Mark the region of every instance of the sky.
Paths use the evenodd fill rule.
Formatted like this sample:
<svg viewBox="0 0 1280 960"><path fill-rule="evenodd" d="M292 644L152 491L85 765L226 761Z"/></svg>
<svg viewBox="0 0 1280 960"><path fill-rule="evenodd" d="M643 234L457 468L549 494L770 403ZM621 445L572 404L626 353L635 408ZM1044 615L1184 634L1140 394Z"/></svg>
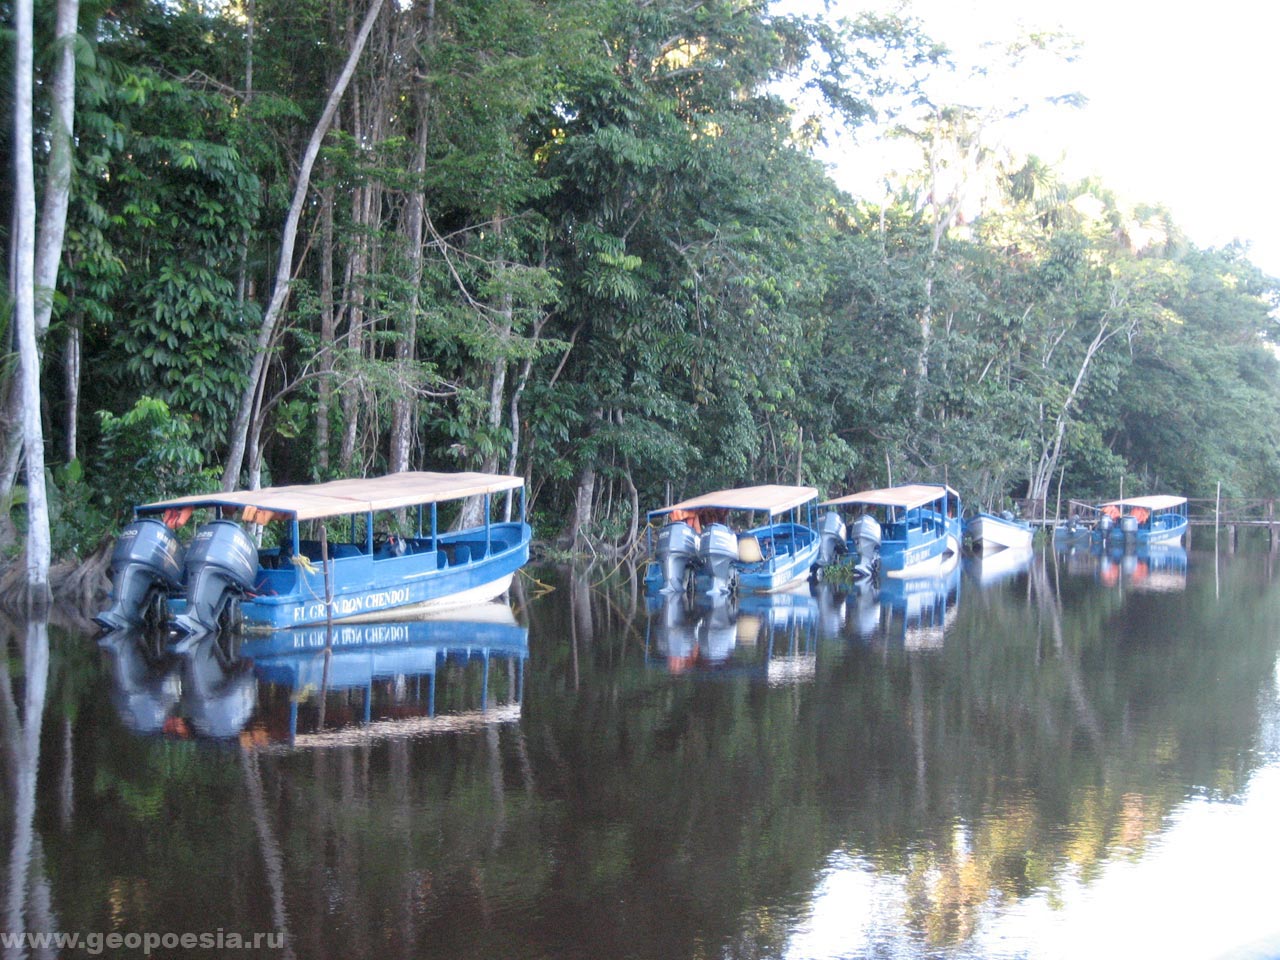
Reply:
<svg viewBox="0 0 1280 960"><path fill-rule="evenodd" d="M1212 4L1141 0L911 0L905 11L923 21L928 32L961 55L973 56L980 41L1013 39L1020 27L1065 30L1083 44L1076 61L1062 68L1061 80L1090 99L1081 109L1057 108L1027 119L1009 136L1071 177L1094 175L1125 200L1163 204L1194 243L1202 247L1220 246L1237 239L1249 245L1251 261L1273 276L1280 276L1280 191L1276 174L1280 166L1280 125L1273 109L1280 79L1274 47L1280 28L1280 5L1250 0L1215 0ZM830 17L851 16L868 7L889 9L889 2L838 0L829 5ZM869 172L852 167L832 174L842 185L856 188Z"/></svg>

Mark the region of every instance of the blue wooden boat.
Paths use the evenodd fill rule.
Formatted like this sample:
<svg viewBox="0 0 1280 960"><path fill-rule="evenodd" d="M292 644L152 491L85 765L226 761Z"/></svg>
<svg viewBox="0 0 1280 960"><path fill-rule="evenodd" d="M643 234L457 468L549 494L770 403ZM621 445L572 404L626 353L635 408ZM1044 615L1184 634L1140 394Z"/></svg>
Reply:
<svg viewBox="0 0 1280 960"><path fill-rule="evenodd" d="M852 557L856 571L862 574L904 578L945 574L957 565L961 548L963 526L959 493L948 486L939 484L911 484L865 491L825 501L820 505L838 516L856 511L857 516L846 526L845 551ZM824 518L824 541L843 519L828 527L828 518Z"/></svg>
<svg viewBox="0 0 1280 960"><path fill-rule="evenodd" d="M164 622L183 635L226 630L266 631L320 624L402 619L421 612L488 601L506 592L516 571L527 562L531 532L526 520L522 477L475 473L406 472L379 477L183 497L135 507L135 519L122 534L112 559L113 605L94 618L109 630ZM458 516L464 499L482 498L482 523L463 529L443 530L441 507ZM492 520L492 495L519 491L519 520ZM197 529L184 555L176 530L198 514L208 519ZM270 530L277 545L259 549L264 529ZM334 528L347 531L329 539Z"/></svg>
<svg viewBox="0 0 1280 960"><path fill-rule="evenodd" d="M965 531L975 550L980 553L986 554L1012 548L1021 550L1031 547L1033 540L1033 532L1029 523L1017 519L1011 514L994 514L986 512L980 512L969 520L965 527Z"/></svg>
<svg viewBox="0 0 1280 960"><path fill-rule="evenodd" d="M813 523L818 490L805 486L765 485L717 491L648 512L651 559L645 572L645 588L650 594L692 591L703 594L774 592L806 578L817 557L819 538ZM743 533L735 533L729 523L740 517ZM654 523L661 520L668 520L658 531L655 544Z"/></svg>
<svg viewBox="0 0 1280 960"><path fill-rule="evenodd" d="M1175 543L1180 541L1188 527L1187 502L1185 497L1162 495L1129 498L1106 502L1099 506L1100 516L1092 534L1095 540L1130 540L1140 544Z"/></svg>

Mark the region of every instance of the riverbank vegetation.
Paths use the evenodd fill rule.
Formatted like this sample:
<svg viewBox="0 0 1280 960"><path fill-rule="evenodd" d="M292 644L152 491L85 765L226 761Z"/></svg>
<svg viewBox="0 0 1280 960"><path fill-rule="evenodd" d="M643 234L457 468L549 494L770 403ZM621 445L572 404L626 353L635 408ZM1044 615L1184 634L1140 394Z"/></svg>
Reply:
<svg viewBox="0 0 1280 960"><path fill-rule="evenodd" d="M138 500L213 486L298 482L407 469L477 469L525 474L537 536L580 550L634 543L648 507L707 488L798 479L835 492L910 479L945 479L975 502L1115 495L1118 486L1193 495L1274 495L1280 488L1280 382L1274 350L1276 286L1238 248L1200 249L1183 236L1169 210L1122 200L1097 181L1070 182L1043 161L997 148L998 108L941 102L916 82L952 69L945 48L907 19L865 16L835 26L736 1L504 0L195 3L146 1L119 7L85 2L79 9L72 176L61 265L41 346L41 407L54 555L87 558ZM839 125L851 154L870 119L889 120L918 149L918 164L875 200L840 192L812 149ZM56 163L53 112L36 83L36 182ZM36 77L52 76L61 49L49 4L35 19ZM16 453L4 463L10 542L25 528L25 490ZM11 451L23 448L18 366L4 366ZM1026 37L1008 55L1049 52L1050 38ZM6 210L18 210L13 183L0 185Z"/></svg>

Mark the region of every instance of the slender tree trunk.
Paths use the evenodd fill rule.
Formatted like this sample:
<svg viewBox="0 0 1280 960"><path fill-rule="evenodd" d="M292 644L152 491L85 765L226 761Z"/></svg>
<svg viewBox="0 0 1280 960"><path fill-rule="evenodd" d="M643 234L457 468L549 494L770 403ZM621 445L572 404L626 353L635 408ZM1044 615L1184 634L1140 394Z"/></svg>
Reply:
<svg viewBox="0 0 1280 960"><path fill-rule="evenodd" d="M39 368L43 336L49 327L64 238L71 185L75 78L74 46L77 32L79 0L58 0L55 35L58 57L51 84L50 150L38 237L36 233L33 142L34 36L30 2L15 4L14 15L18 43L27 42L28 50L15 52L15 195L11 289L15 302L15 332L20 353L24 336L21 300L23 313L30 311L35 367ZM20 379L28 364L20 360L18 377L5 392L5 411L0 420L6 435L0 474L0 502L10 503L23 447L31 426L22 406L30 401L30 392ZM43 501L43 450L40 454L40 496ZM15 285L20 282L29 289L20 292ZM20 23L26 9L27 24ZM2 524L9 525L7 511ZM43 565L47 576L47 558Z"/></svg>
<svg viewBox="0 0 1280 960"><path fill-rule="evenodd" d="M26 461L28 531L26 556L27 586L31 600L47 601L51 544L44 467L43 433L40 412L40 365L35 325L36 321L36 211L33 145L34 36L32 0L16 0L14 7L15 34L14 71L14 191L13 280L14 320L19 356L21 438Z"/></svg>
<svg viewBox="0 0 1280 960"><path fill-rule="evenodd" d="M1071 387L1059 408L1054 412L1051 424L1051 435L1043 443L1039 461L1030 479L1028 495L1031 500L1047 500L1051 484L1065 442L1065 432L1070 422L1071 413L1084 384L1088 370L1095 356L1110 339L1122 330L1127 329L1125 325L1112 325L1113 311L1108 309L1104 314L1077 370ZM1113 307L1118 306L1113 297Z"/></svg>
<svg viewBox="0 0 1280 960"><path fill-rule="evenodd" d="M411 294L396 351L397 363L402 372L403 393L394 399L392 409L389 466L392 473L408 470L410 461L416 405L412 389L412 366L416 357L416 331L423 272L423 246L425 211L425 195L419 183L425 172L429 125L427 99L423 96L418 113L418 132L415 157L415 187L409 199L405 225L405 230L409 253Z"/></svg>
<svg viewBox="0 0 1280 960"><path fill-rule="evenodd" d="M334 248L333 214L335 197L332 185L326 185L322 195L321 229L322 233L320 275L320 374L317 387L316 432L316 463L321 476L326 475L329 466L330 420L333 386L335 338L334 274L333 276Z"/></svg>
<svg viewBox="0 0 1280 960"><path fill-rule="evenodd" d="M368 37L383 5L384 0L372 0L359 33L350 51L342 72L336 81L321 116L313 130L302 160L293 196L282 234L282 241L272 296L262 322L246 387L232 425L229 451L222 479L223 490L233 489L237 483L243 463L250 421L254 415L259 380L264 374L267 350L287 298L292 272L292 263L299 222L308 191L311 173L322 142L329 129L341 98L355 70Z"/></svg>
<svg viewBox="0 0 1280 960"><path fill-rule="evenodd" d="M79 393L81 382L81 366L83 339L83 330L78 318L69 325L64 357L64 380L67 399L65 451L65 456L68 464L78 458L78 421Z"/></svg>
<svg viewBox="0 0 1280 960"><path fill-rule="evenodd" d="M350 306L348 312L347 349L353 357L361 357L364 345L363 330L365 319L365 283L368 275L367 234L371 228L369 207L372 189L369 184L354 191L352 219L360 233L355 240L355 248L352 252L347 273L350 282L346 293ZM360 377L352 379L340 399L343 416L343 428L339 456L339 467L344 476L350 473L354 461L360 422Z"/></svg>
<svg viewBox="0 0 1280 960"><path fill-rule="evenodd" d="M511 438L509 447L506 471L507 475L515 475L518 468L518 457L521 438L520 401L531 374L533 362L532 357L526 357L521 364L521 369L509 403L509 421ZM508 522L512 520L514 509L514 492L508 491L505 498L504 519ZM539 337L547 318L543 316L535 324L532 338L536 341Z"/></svg>
<svg viewBox="0 0 1280 960"><path fill-rule="evenodd" d="M576 550L584 541L585 533L592 523L597 473L594 457L581 467L578 476L574 508L568 525L562 533L561 540ZM597 408L591 414L592 421L600 421L603 417L603 409ZM597 429L593 422L589 435Z"/></svg>
<svg viewBox="0 0 1280 960"><path fill-rule="evenodd" d="M79 0L58 0L56 20L56 40L58 59L53 78L51 98L50 151L35 256L36 311L35 330L37 338L42 339L50 324L53 299L61 260L71 188L75 86L75 64L74 47L76 40Z"/></svg>

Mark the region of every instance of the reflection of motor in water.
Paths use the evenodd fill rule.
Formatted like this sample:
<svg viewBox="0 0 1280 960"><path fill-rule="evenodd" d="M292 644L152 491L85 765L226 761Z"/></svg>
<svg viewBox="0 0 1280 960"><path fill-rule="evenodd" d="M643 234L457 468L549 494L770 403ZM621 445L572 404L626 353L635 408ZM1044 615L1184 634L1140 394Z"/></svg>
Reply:
<svg viewBox="0 0 1280 960"><path fill-rule="evenodd" d="M1147 592L1178 592L1186 589L1188 558L1186 548L1178 544L1158 544L1121 545L1095 545L1092 554L1096 567L1096 574L1098 581L1109 587L1123 586L1135 590Z"/></svg>
<svg viewBox="0 0 1280 960"><path fill-rule="evenodd" d="M164 638L134 630L109 632L98 640L107 660L112 681L112 698L125 725L138 732L226 738L237 735L251 716L256 700L256 685L250 664L229 655L214 636L206 635L176 651L166 646Z"/></svg>
<svg viewBox="0 0 1280 960"><path fill-rule="evenodd" d="M741 597L706 595L649 597L646 640L649 659L661 661L672 674L697 670L736 671L762 676L772 681L812 676L816 655L818 601L806 593L755 594Z"/></svg>
<svg viewBox="0 0 1280 960"><path fill-rule="evenodd" d="M874 633L888 641L901 641L907 649L937 649L943 645L946 632L954 621L958 608L961 580L961 567L957 564L945 576L904 579L885 579L878 586L879 618Z"/></svg>

